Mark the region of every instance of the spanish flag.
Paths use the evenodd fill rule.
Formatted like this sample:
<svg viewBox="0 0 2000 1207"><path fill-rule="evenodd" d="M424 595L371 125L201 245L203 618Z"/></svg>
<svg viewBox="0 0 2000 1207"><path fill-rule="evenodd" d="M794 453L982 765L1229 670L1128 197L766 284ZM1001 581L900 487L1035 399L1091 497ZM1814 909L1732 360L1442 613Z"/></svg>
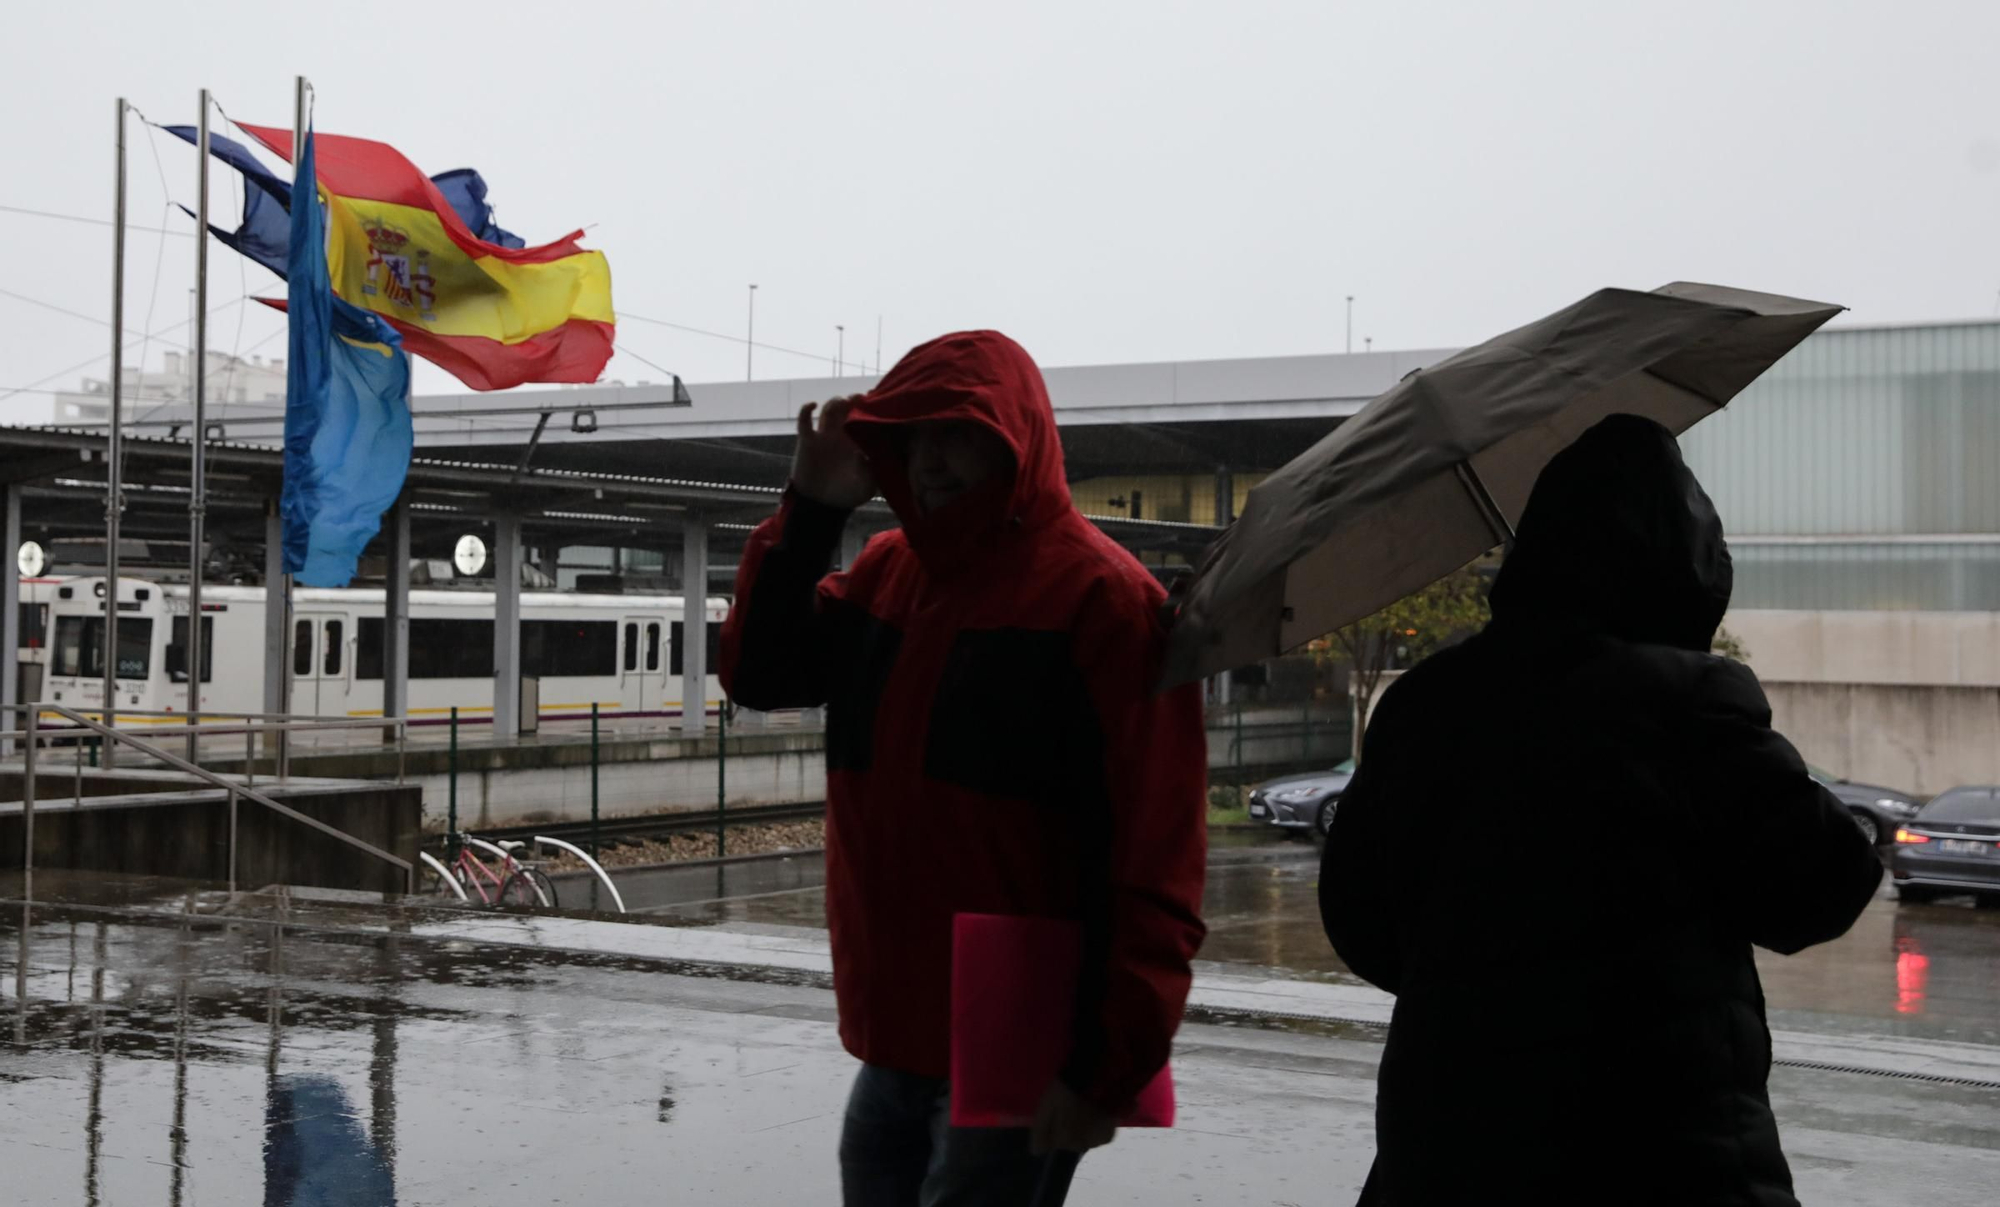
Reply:
<svg viewBox="0 0 2000 1207"><path fill-rule="evenodd" d="M328 269L336 296L384 317L401 335L404 348L446 369L475 390L501 389L529 382L593 382L599 377L613 350L614 324L608 264L603 253L579 248L580 231L540 247L512 248L477 238L432 181L393 147L372 140L321 134L315 136L319 192L327 203ZM292 134L286 129L245 125L241 127L273 152L289 160Z"/></svg>

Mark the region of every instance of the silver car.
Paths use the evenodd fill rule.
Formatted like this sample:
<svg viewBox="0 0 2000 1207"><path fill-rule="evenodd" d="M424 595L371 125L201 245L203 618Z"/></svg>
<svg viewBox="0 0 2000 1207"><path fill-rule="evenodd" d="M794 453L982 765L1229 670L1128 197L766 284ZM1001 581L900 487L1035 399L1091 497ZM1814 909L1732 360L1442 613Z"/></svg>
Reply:
<svg viewBox="0 0 2000 1207"><path fill-rule="evenodd" d="M1249 796L1248 811L1251 822L1262 822L1285 831L1323 838L1331 826L1335 808L1353 776L1355 764L1350 758L1329 771L1278 778L1255 786Z"/></svg>

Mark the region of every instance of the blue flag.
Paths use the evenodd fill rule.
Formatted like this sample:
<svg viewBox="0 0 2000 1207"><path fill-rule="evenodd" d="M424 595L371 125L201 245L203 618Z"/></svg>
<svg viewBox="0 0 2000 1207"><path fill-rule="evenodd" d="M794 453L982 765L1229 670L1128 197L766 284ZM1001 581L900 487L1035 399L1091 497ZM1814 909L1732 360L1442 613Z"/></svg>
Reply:
<svg viewBox="0 0 2000 1207"><path fill-rule="evenodd" d="M440 173L431 177L432 182L474 235L485 241L516 249L525 247L525 240L497 226L493 218L493 209L486 201L487 185L475 169L462 168Z"/></svg>
<svg viewBox="0 0 2000 1207"><path fill-rule="evenodd" d="M287 269L289 328L282 504L284 569L307 587L345 587L353 578L359 557L403 487L415 439L408 401L410 377L399 334L375 314L339 299L332 291L325 251L324 215L319 204L291 205ZM296 179L314 181L313 139L309 129Z"/></svg>
<svg viewBox="0 0 2000 1207"><path fill-rule="evenodd" d="M210 231L220 241L282 278L287 277L291 221L289 216L291 183L276 176L241 143L211 132L211 154L244 175L244 198L241 225L231 232L211 224ZM476 170L461 167L430 178L449 204L476 237L510 248L524 248L525 241L495 224L492 207L486 202L487 184ZM195 126L162 126L168 132L192 144L199 144ZM192 218L195 211L180 206Z"/></svg>

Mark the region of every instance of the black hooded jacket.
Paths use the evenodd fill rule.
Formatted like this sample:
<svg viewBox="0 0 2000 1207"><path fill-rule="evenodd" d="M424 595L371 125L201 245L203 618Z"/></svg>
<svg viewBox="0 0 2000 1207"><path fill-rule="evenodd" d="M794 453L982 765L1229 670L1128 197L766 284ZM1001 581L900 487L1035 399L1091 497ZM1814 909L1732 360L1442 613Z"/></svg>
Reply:
<svg viewBox="0 0 2000 1207"><path fill-rule="evenodd" d="M1770 723L1770 709L1751 671L1707 653L1730 597L1731 567L1719 520L1666 428L1634 416L1610 417L1554 459L1538 481L1492 595L1494 620L1482 634L1415 667L1383 697L1329 838L1319 891L1327 935L1350 968L1398 997L1378 1082L1376 1166L1366 1204L1624 1203L1790 1207L1796 1203L1766 1091L1771 1048L1752 944L1788 954L1843 934L1876 890L1882 871L1872 848Z"/></svg>

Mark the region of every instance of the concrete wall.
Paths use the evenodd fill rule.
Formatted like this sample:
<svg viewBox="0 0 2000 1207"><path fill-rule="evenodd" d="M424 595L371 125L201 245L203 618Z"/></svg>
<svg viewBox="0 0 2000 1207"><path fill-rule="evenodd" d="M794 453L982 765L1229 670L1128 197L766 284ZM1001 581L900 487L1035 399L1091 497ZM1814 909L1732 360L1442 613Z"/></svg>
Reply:
<svg viewBox="0 0 2000 1207"><path fill-rule="evenodd" d="M1207 751L1210 783L1254 782L1281 774L1329 769L1350 756L1352 720L1346 709L1294 706L1246 706L1242 712L1240 729L1234 709L1223 707L1211 709L1208 716Z"/></svg>
<svg viewBox="0 0 2000 1207"><path fill-rule="evenodd" d="M591 753L587 743L567 741L462 747L457 756L458 825L468 829L588 820L590 807ZM717 801L717 738L623 737L602 741L598 754L599 813L605 818L714 809ZM1289 707L1245 709L1240 760L1234 714L1218 709L1210 716L1207 745L1214 782L1254 781L1277 774L1327 768L1348 756L1351 718L1341 709ZM730 806L821 801L826 788L822 732L815 730L731 733L726 773ZM422 826L433 833L446 828L452 779L447 751L428 746L409 751L403 774L422 794ZM292 774L345 779L395 779L398 770L395 753L374 750L301 752L292 758ZM240 773L241 761L210 760L211 770ZM260 785L272 770L267 759L257 763Z"/></svg>
<svg viewBox="0 0 2000 1207"><path fill-rule="evenodd" d="M1772 705L1775 727L1791 740L1810 762L1860 782L1879 784L1925 796L1962 784L2000 784L2000 688L1989 687L1767 682L1763 685Z"/></svg>
<svg viewBox="0 0 2000 1207"><path fill-rule="evenodd" d="M36 809L35 854L38 868L111 873L225 884L229 879L229 814L224 793L203 789L44 802ZM237 836L237 880L240 888L282 884L399 892L405 887L400 869L252 802L239 802ZM414 863L419 839L420 798L414 787L375 783L294 783L287 791L266 791L283 804ZM19 870L23 857L23 815L20 803L0 804L0 869Z"/></svg>
<svg viewBox="0 0 2000 1207"><path fill-rule="evenodd" d="M471 828L589 820L591 799L590 768L587 762L540 766L496 765L461 770L458 776L458 814L460 827ZM678 754L649 761L604 762L597 773L600 817L714 809L717 803L719 763L712 750L704 758ZM825 769L822 749L737 754L733 748L725 770L729 805L754 805L822 800L825 792ZM442 830L448 821L451 775L435 772L411 778L421 788L427 829Z"/></svg>
<svg viewBox="0 0 2000 1207"><path fill-rule="evenodd" d="M1751 665L1760 677L1773 682L1975 686L2000 686L2000 612L1844 611L1741 610L1729 613L1724 625L1747 646Z"/></svg>
<svg viewBox="0 0 2000 1207"><path fill-rule="evenodd" d="M602 818L715 808L719 774L726 775L729 805L746 805L817 801L824 798L823 734L813 729L743 733L729 737L726 771L718 766L718 738L688 739L665 734L606 738L597 749L599 811ZM455 758L459 826L471 828L588 820L590 808L592 750L587 742L553 740L461 747ZM444 749L426 745L409 751L402 769L405 779L421 791L425 829L439 832L446 827L451 798L453 757ZM292 774L351 779L394 779L399 771L394 751L298 752L291 761ZM212 770L240 772L241 761L211 761ZM268 759L257 763L260 780L272 771Z"/></svg>

